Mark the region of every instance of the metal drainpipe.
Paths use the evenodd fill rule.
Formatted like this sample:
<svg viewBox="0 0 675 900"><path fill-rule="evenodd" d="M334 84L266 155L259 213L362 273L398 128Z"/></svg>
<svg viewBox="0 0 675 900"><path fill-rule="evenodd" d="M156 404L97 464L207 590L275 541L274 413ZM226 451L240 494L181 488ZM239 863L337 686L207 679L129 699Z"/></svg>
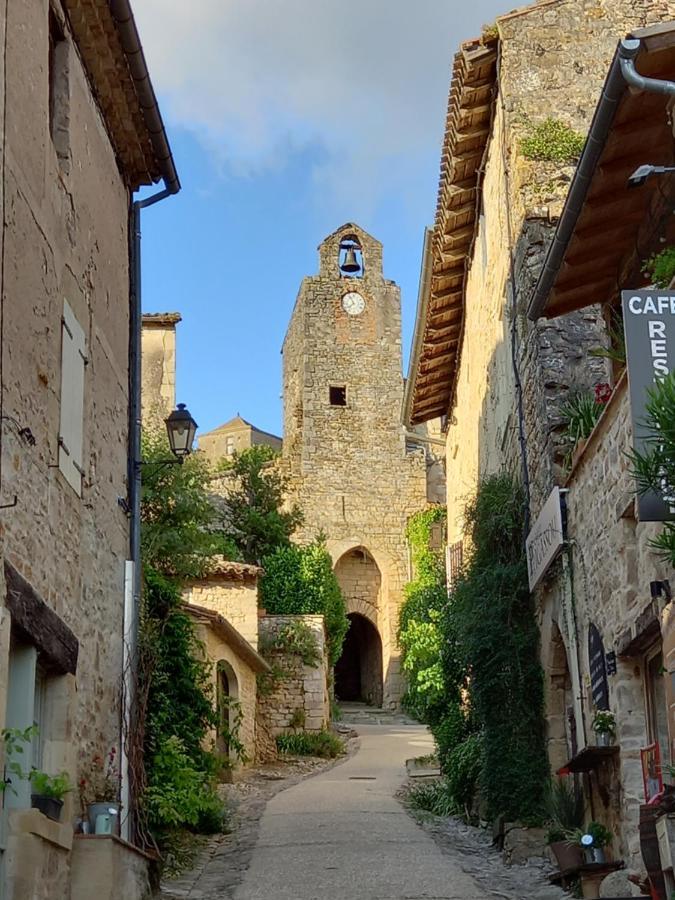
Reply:
<svg viewBox="0 0 675 900"><path fill-rule="evenodd" d="M176 193L178 188L171 186L147 198L132 202L131 217L132 238L130 244L130 327L129 360L129 431L128 454L128 495L130 522L131 599L130 620L125 625L128 660L128 675L126 682L124 720L132 731L134 724L132 720L138 669L138 640L140 617L141 577L141 456L142 400L141 396L142 318L141 283L141 210L157 203ZM123 821L123 836L128 840L133 840L135 824L134 808L126 742L124 734L122 745L124 763L122 774L128 805Z"/></svg>
<svg viewBox="0 0 675 900"><path fill-rule="evenodd" d="M621 71L625 80L630 86L642 91L675 96L675 82L665 80L655 79L640 75L637 71L635 64L635 60L639 52L641 44L640 40L627 38L621 41L619 49L619 58Z"/></svg>

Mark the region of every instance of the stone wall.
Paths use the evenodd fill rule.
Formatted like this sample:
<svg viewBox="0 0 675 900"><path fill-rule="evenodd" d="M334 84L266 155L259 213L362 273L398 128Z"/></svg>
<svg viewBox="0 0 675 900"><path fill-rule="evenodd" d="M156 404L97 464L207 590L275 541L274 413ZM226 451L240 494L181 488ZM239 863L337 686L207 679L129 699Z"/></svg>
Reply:
<svg viewBox="0 0 675 900"><path fill-rule="evenodd" d="M284 465L291 478L292 497L305 513L304 525L298 534L299 541L310 541L323 529L329 550L336 566L343 555L363 547L375 561L381 576L380 607L377 624L383 645L384 703L393 706L399 702L403 687L396 639L398 612L407 575L406 523L410 515L426 506L427 478L425 452L406 453L405 432L401 422L403 392L399 288L382 274L382 245L354 224L344 226L320 244L320 274L303 279L283 348L284 420ZM363 250L364 268L363 278L343 278L338 268L339 244L346 235L357 236ZM342 307L342 296L348 291L359 291L366 302L361 315L349 316ZM348 398L345 406L330 405L329 386L345 386Z"/></svg>
<svg viewBox="0 0 675 900"><path fill-rule="evenodd" d="M213 574L201 580L187 583L183 595L186 603L207 608L218 613L228 620L256 650L258 646L258 597L256 581L244 581L221 575Z"/></svg>
<svg viewBox="0 0 675 900"><path fill-rule="evenodd" d="M260 637L264 655L272 667L273 675L259 694L260 714L270 733L275 736L288 730L319 731L327 727L330 721L330 700L328 690L328 663L325 630L322 616L265 616L260 619ZM283 628L297 622L305 623L314 634L320 661L317 666L308 666L295 654L268 649L270 644Z"/></svg>
<svg viewBox="0 0 675 900"><path fill-rule="evenodd" d="M164 430L164 421L176 405L176 325L182 320L179 313L143 314L142 325L142 414L144 427L153 429Z"/></svg>

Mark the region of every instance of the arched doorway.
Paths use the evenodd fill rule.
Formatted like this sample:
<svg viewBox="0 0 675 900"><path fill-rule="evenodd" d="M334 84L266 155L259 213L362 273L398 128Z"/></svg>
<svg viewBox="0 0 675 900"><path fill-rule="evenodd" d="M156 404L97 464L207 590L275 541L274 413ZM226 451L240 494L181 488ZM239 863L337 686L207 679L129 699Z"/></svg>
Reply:
<svg viewBox="0 0 675 900"><path fill-rule="evenodd" d="M574 712L572 684L565 645L558 624L552 623L548 647L549 653L545 665L548 682L546 694L546 722L549 760L554 771L565 764L567 760L577 752L578 742Z"/></svg>
<svg viewBox="0 0 675 900"><path fill-rule="evenodd" d="M220 660L217 665L217 708L218 722L216 738L216 751L222 757L224 762L229 761L232 749L230 743L230 737L235 727L238 710L237 704L238 698L238 684L236 675L231 665L224 660Z"/></svg>
<svg viewBox="0 0 675 900"><path fill-rule="evenodd" d="M335 694L337 699L343 701L360 701L379 707L382 703L382 643L377 629L366 617L358 613L350 613L348 617L351 623L345 639L342 654L335 667Z"/></svg>

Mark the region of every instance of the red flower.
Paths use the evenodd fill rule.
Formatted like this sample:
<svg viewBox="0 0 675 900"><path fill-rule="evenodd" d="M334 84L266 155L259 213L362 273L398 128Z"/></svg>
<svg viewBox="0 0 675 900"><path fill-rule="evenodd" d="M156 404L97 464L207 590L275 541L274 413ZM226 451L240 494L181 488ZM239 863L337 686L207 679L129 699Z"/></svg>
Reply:
<svg viewBox="0 0 675 900"><path fill-rule="evenodd" d="M612 388L609 383L600 383L595 385L594 392L595 396L595 400L598 404L605 405L611 397L613 392Z"/></svg>

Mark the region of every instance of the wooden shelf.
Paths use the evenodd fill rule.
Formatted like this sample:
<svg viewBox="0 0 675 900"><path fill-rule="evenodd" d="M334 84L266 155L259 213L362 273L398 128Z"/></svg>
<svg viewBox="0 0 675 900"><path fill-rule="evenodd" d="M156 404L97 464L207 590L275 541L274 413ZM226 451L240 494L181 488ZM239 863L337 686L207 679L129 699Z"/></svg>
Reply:
<svg viewBox="0 0 675 900"><path fill-rule="evenodd" d="M578 866L554 873L548 879L553 883L564 883L575 877L594 874L601 875L610 873L624 868L625 864L623 860L619 860L602 863L584 863Z"/></svg>
<svg viewBox="0 0 675 900"><path fill-rule="evenodd" d="M619 745L613 746L588 746L583 749L573 757L562 767L558 770L558 774L586 772L590 771L598 767L602 763L619 754L620 750Z"/></svg>

